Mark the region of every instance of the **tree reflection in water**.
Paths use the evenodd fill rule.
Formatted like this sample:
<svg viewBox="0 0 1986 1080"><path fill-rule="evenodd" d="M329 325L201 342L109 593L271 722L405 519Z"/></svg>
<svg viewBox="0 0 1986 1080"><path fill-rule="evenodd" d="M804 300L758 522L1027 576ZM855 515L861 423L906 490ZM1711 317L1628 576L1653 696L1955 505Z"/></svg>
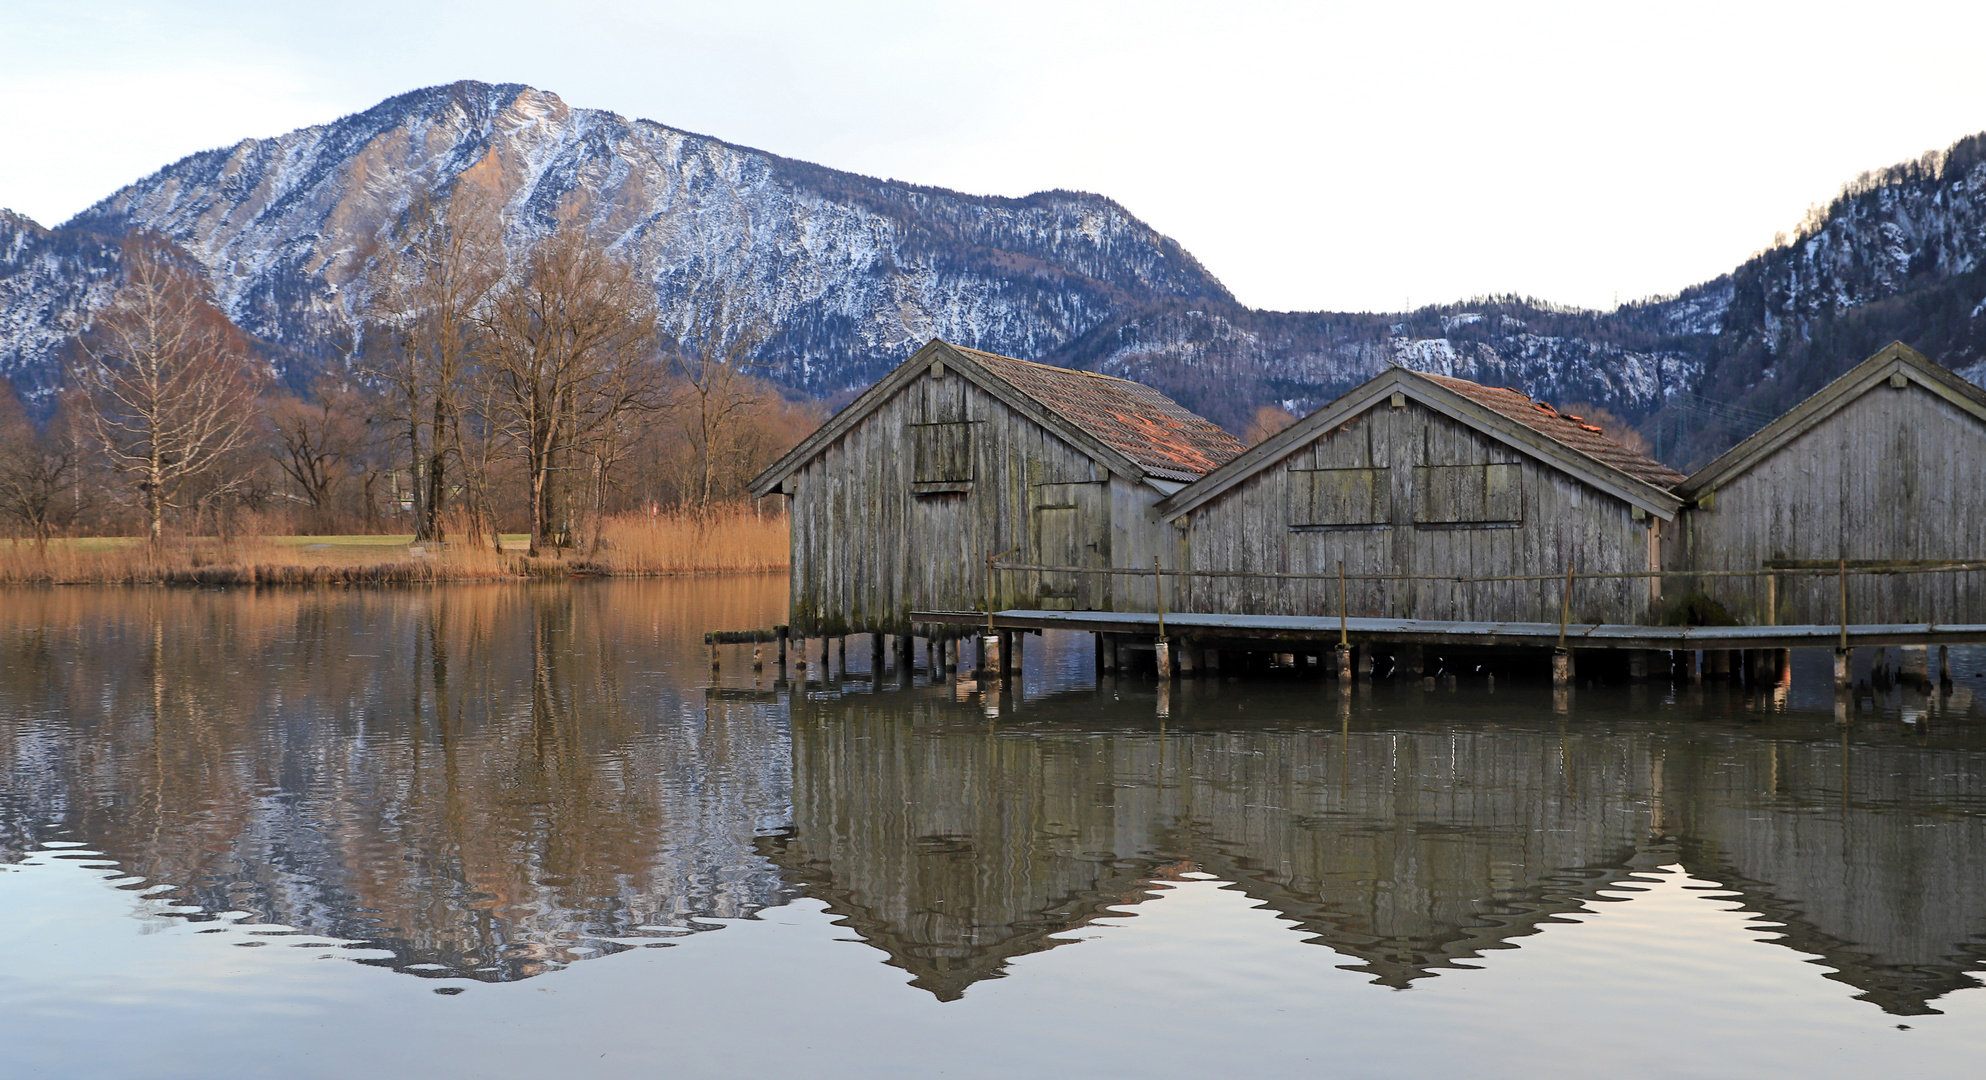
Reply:
<svg viewBox="0 0 1986 1080"><path fill-rule="evenodd" d="M230 912L386 949L368 961L427 976L509 980L713 925L811 894L929 993L948 1001L1101 915L1122 915L1182 874L1214 874L1384 986L1403 987L1540 933L1565 915L1616 903L1638 874L1677 864L1726 888L1862 997L1895 1014L1931 1011L1934 998L1969 985L1986 954L1986 721L1965 690L1901 703L1917 723L1874 720L1851 727L1738 691L1581 690L1561 715L1544 687L1438 692L1382 684L1348 699L1317 683L1182 682L1156 718L1150 682L1078 686L1042 696L860 681L777 689L744 672L707 691L702 630L770 624L783 604L782 582L617 582L385 591L47 590L12 594L0 619L0 860L50 840L85 842L148 883L166 883L204 919Z"/></svg>

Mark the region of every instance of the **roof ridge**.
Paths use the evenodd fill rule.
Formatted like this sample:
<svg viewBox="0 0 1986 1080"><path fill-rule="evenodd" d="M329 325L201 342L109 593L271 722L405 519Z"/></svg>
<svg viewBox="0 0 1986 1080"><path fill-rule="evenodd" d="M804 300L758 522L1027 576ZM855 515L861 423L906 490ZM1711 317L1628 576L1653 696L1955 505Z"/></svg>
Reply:
<svg viewBox="0 0 1986 1080"><path fill-rule="evenodd" d="M1152 389L1149 385L1126 378L1092 371L1015 357L982 349L960 346L953 346L963 351L996 358L1008 362L1074 375L1120 383Z"/></svg>
<svg viewBox="0 0 1986 1080"><path fill-rule="evenodd" d="M1165 479L1192 480L1213 470L1245 450L1235 437L1150 384L945 343L963 357L985 365L985 370L1019 393L1108 446L1143 469Z"/></svg>
<svg viewBox="0 0 1986 1080"><path fill-rule="evenodd" d="M1502 412L1490 398L1514 398L1548 415L1535 417L1529 410L1505 415L1571 451L1612 469L1658 487L1673 488L1687 479L1687 475L1607 434L1605 430L1511 386L1495 387L1456 376L1417 371L1400 365L1394 366L1475 400L1486 407ZM1570 432L1555 430L1553 421L1576 428L1585 435L1580 439L1569 438ZM1581 445L1582 441L1603 443L1600 447Z"/></svg>

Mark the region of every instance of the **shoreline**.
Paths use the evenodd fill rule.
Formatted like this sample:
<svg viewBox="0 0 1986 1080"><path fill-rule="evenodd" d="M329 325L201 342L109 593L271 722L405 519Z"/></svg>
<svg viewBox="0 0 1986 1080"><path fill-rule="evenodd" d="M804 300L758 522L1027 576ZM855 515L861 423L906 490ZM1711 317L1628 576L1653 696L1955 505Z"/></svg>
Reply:
<svg viewBox="0 0 1986 1080"><path fill-rule="evenodd" d="M501 547L414 542L409 534L252 536L225 540L209 537L176 538L155 558L141 538L121 537L51 539L45 549L24 538L0 543L0 587L99 585L198 586L402 585L559 580L588 577L647 578L787 573L790 566L788 533L784 515L765 516L729 509L698 519L690 515L628 516L608 520L584 549L531 557L523 550L527 536L504 534Z"/></svg>

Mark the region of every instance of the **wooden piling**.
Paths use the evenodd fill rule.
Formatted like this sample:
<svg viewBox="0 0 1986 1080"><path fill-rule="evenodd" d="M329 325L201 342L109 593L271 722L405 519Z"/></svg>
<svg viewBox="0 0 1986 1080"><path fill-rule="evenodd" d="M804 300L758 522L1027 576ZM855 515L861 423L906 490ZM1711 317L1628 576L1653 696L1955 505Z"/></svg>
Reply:
<svg viewBox="0 0 1986 1080"><path fill-rule="evenodd" d="M1834 685L1837 691L1844 691L1850 688L1852 673L1852 650L1845 648L1836 648L1834 655Z"/></svg>
<svg viewBox="0 0 1986 1080"><path fill-rule="evenodd" d="M1173 675L1172 654L1171 642L1164 638L1159 638L1154 642L1156 667L1158 677L1162 684L1170 681Z"/></svg>

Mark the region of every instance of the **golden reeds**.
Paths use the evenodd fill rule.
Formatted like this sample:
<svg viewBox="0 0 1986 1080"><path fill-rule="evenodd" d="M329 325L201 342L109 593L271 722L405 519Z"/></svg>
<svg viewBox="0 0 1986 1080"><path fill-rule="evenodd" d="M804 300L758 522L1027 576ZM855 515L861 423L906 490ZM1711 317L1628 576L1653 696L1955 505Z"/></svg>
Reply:
<svg viewBox="0 0 1986 1080"><path fill-rule="evenodd" d="M784 572L790 565L788 523L785 514L756 512L750 504L720 504L699 515L691 510L671 513L619 515L602 523L600 550L583 561L603 573L633 576L653 576L708 573Z"/></svg>
<svg viewBox="0 0 1986 1080"><path fill-rule="evenodd" d="M783 514L757 514L751 506L723 505L699 515L692 512L623 515L605 521L588 553L546 553L544 558L528 558L511 543L501 552L473 542L417 545L394 537L210 539L177 538L156 558L140 540L125 538L64 539L51 541L44 550L27 541L0 541L0 585L41 584L331 584L422 583L557 577L577 575L658 576L785 571L789 564L787 522Z"/></svg>

